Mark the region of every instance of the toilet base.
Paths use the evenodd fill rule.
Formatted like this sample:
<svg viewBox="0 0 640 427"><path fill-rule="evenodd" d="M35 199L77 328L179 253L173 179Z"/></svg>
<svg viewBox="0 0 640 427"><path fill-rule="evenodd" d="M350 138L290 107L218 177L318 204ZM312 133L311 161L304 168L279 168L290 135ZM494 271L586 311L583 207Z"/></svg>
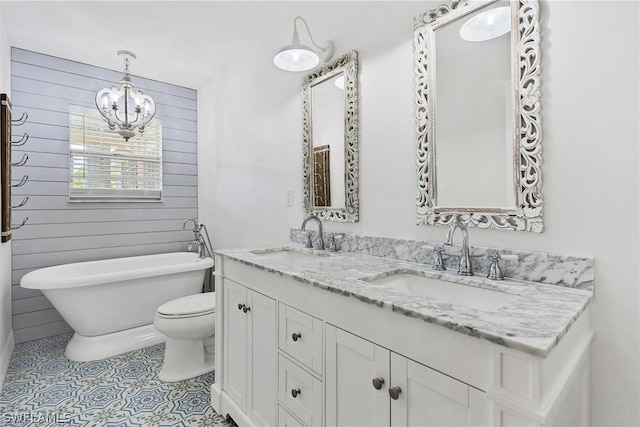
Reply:
<svg viewBox="0 0 640 427"><path fill-rule="evenodd" d="M167 337L166 342L163 366L158 375L159 380L165 382L176 382L192 378L213 371L215 367L215 355L208 352L203 343L203 340L180 340Z"/></svg>
<svg viewBox="0 0 640 427"><path fill-rule="evenodd" d="M187 372L178 373L172 372L168 372L164 369L160 371L158 375L158 379L163 382L176 382L181 381L199 376L215 370L215 362L213 361L198 369Z"/></svg>

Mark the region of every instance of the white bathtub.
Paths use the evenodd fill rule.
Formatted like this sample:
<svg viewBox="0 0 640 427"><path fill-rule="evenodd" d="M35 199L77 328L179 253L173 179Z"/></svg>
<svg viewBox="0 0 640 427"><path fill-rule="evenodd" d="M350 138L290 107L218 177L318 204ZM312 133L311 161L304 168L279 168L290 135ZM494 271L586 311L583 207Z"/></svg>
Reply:
<svg viewBox="0 0 640 427"><path fill-rule="evenodd" d="M75 263L49 267L33 271L23 276L20 284L23 288L40 290L75 332L66 349L66 356L73 361L97 360L162 342L166 339L153 328L153 320L157 309L160 305L177 298L201 292L205 273L214 263L211 258L200 259L196 253L186 252L169 253Z"/></svg>

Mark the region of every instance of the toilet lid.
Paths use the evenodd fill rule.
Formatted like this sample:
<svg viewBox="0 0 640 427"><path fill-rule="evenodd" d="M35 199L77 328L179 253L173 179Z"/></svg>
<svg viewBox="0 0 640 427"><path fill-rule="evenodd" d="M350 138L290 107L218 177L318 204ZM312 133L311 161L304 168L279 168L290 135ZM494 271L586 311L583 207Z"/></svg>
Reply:
<svg viewBox="0 0 640 427"><path fill-rule="evenodd" d="M188 316L209 314L215 312L215 292L208 292L179 298L166 303L160 306L157 311L159 315L170 316Z"/></svg>

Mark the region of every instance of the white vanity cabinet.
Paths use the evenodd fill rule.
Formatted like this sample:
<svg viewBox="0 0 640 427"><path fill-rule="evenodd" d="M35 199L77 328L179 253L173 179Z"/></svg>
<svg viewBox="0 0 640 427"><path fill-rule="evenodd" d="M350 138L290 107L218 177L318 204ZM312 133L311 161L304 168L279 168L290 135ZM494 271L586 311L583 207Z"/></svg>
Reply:
<svg viewBox="0 0 640 427"><path fill-rule="evenodd" d="M386 308L335 288L327 289L254 264L218 254L216 261L218 278L216 282L216 377L211 389L212 407L222 416L230 415L240 426L264 425L297 426L514 426L588 425L588 355L591 336L588 307L576 320L551 352L541 356L453 330Z"/></svg>
<svg viewBox="0 0 640 427"><path fill-rule="evenodd" d="M344 426L474 426L490 424L490 406L483 393L461 382L362 338L331 325L326 325L326 411L327 425Z"/></svg>
<svg viewBox="0 0 640 427"><path fill-rule="evenodd" d="M273 299L225 278L224 283L224 318L222 334L224 338L223 352L224 370L222 377L225 391L233 401L249 418L254 425L273 426L276 422L276 409L277 373L274 367L277 365L276 352L277 337L276 332L276 303Z"/></svg>

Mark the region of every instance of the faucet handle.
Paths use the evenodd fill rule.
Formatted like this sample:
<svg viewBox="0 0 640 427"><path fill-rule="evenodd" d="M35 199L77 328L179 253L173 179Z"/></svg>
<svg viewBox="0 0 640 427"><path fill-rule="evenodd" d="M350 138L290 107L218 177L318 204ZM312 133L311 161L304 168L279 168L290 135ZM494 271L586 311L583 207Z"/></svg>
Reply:
<svg viewBox="0 0 640 427"><path fill-rule="evenodd" d="M442 258L442 254L444 251L444 247L440 246L434 248L434 255L433 260L432 269L436 271L445 271L446 267L444 263Z"/></svg>
<svg viewBox="0 0 640 427"><path fill-rule="evenodd" d="M488 271L487 278L494 280L503 280L504 278L503 274L501 270L499 262L502 256L496 251L492 251L490 257L492 262Z"/></svg>
<svg viewBox="0 0 640 427"><path fill-rule="evenodd" d="M340 240L344 238L344 235L340 234L336 234L332 235L329 242L329 246L328 251L332 252L336 252L338 251L337 244L336 240Z"/></svg>
<svg viewBox="0 0 640 427"><path fill-rule="evenodd" d="M306 248L313 248L313 244L312 237L310 232L307 232L307 237Z"/></svg>
<svg viewBox="0 0 640 427"><path fill-rule="evenodd" d="M193 240L188 242L187 250L190 252L193 252L200 253L201 249L201 243L199 240L195 239Z"/></svg>
<svg viewBox="0 0 640 427"><path fill-rule="evenodd" d="M427 245L422 245L422 249L430 250L433 252L432 265L432 269L436 271L445 271L446 267L444 263L442 258L442 254L444 251L444 247L442 246L435 247Z"/></svg>

